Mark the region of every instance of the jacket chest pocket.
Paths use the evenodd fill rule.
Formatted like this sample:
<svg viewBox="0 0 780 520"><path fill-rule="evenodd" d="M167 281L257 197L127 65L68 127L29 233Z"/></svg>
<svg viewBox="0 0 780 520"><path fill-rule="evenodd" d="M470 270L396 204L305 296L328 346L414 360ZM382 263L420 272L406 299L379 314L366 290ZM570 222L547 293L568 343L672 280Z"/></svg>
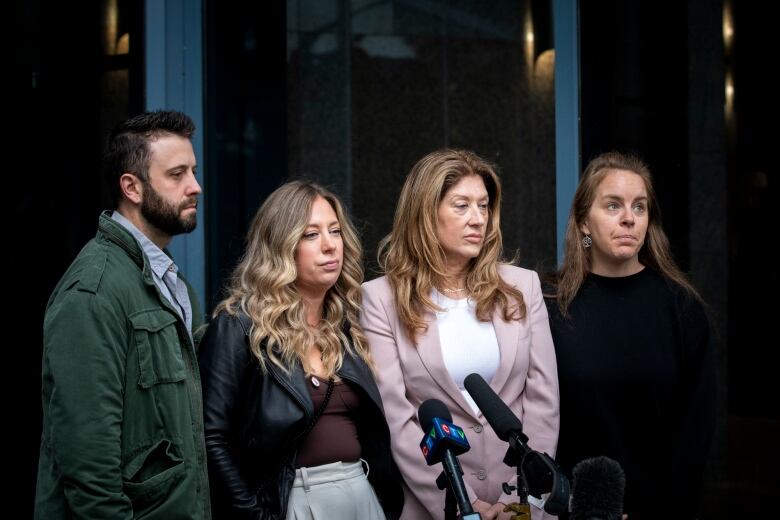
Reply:
<svg viewBox="0 0 780 520"><path fill-rule="evenodd" d="M183 381L186 377L186 369L182 354L182 347L176 327L177 319L172 314L162 309L154 309L136 314L130 317L139 361L139 374L138 385L143 388L149 388L155 385Z"/></svg>

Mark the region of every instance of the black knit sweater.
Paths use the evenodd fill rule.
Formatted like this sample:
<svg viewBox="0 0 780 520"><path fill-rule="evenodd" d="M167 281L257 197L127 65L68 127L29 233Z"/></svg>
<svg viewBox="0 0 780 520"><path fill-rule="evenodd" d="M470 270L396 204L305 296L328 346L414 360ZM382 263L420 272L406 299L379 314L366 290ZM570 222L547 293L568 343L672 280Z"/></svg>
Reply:
<svg viewBox="0 0 780 520"><path fill-rule="evenodd" d="M631 520L650 518L695 518L698 505L702 475L714 428L716 407L716 359L709 324L702 305L680 288L648 268L636 274L618 278L589 275L569 307L569 318L562 317L553 298L547 301L559 372L561 419L557 460L570 476L573 465L586 458L604 455L619 461L626 473L625 511Z"/></svg>

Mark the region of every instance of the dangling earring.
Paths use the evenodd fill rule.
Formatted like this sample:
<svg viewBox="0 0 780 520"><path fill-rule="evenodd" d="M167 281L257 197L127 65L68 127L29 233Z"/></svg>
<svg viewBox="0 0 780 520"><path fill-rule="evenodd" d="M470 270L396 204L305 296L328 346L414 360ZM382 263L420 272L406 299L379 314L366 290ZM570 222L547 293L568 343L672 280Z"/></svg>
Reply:
<svg viewBox="0 0 780 520"><path fill-rule="evenodd" d="M582 239L582 244L585 249L590 248L592 245L592 240L590 236L591 235L585 235Z"/></svg>

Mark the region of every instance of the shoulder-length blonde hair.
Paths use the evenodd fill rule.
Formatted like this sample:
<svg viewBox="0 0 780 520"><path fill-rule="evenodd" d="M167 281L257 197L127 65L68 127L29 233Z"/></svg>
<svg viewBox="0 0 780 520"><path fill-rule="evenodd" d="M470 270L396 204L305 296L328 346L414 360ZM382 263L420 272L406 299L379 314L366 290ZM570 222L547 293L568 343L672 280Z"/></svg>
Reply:
<svg viewBox="0 0 780 520"><path fill-rule="evenodd" d="M227 297L217 305L213 315L223 311L233 315L240 309L251 318L253 325L250 335L250 350L257 359L263 371L267 371L266 358L287 372L297 360L308 369L307 354L315 343L321 348L323 362L329 376L333 375L342 365L345 349L360 357L373 367L358 319L361 303L360 286L363 280L362 251L359 239L337 196L319 185L306 181L292 181L281 186L268 197L256 213L247 236L247 247L227 286ZM327 201L336 213L341 230L343 245L343 267L337 282L326 294L323 306L323 318L316 329L307 326L304 302L296 287L297 271L295 261L295 252L308 224L313 203L319 196ZM345 325L349 326L350 341L345 330Z"/></svg>
<svg viewBox="0 0 780 520"><path fill-rule="evenodd" d="M465 285L476 304L476 313L479 321L489 321L495 308L499 305L506 321L523 319L527 312L522 292L500 279L498 265L502 251L502 237L500 227L501 184L493 166L472 152L464 150L443 149L426 155L413 166L403 186L395 214L392 231L379 243L379 262L393 289L398 313L410 339L415 343L417 332L427 330L427 324L423 316L424 311L439 310L430 297L432 288L441 285L446 277L446 255L437 235L438 207L449 189L464 177L475 175L482 179L489 196L488 218L483 246L478 257L471 260L466 277Z"/></svg>
<svg viewBox="0 0 780 520"><path fill-rule="evenodd" d="M638 257L640 263L659 272L665 277L680 286L693 297L700 301L700 296L679 268L673 258L668 238L662 228L660 211L649 168L639 157L612 151L604 153L594 158L586 167L581 177L575 192L566 228L563 263L556 277L557 285L555 294L558 306L563 316L567 316L569 307L591 269L591 249L583 247L582 239L585 236L581 229L588 215L595 198L598 187L608 173L617 170L624 170L632 172L640 176L644 182L647 194L648 227L644 243L639 252Z"/></svg>

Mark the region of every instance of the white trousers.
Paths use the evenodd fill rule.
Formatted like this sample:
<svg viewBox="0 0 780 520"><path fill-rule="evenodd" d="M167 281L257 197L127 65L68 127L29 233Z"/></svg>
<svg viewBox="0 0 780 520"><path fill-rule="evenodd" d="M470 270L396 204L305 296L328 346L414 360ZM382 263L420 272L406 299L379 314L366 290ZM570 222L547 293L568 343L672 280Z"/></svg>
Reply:
<svg viewBox="0 0 780 520"><path fill-rule="evenodd" d="M385 516L373 488L368 481L363 469L363 462L350 463L337 462L313 467L302 467L297 469L288 504L286 520L385 520Z"/></svg>

